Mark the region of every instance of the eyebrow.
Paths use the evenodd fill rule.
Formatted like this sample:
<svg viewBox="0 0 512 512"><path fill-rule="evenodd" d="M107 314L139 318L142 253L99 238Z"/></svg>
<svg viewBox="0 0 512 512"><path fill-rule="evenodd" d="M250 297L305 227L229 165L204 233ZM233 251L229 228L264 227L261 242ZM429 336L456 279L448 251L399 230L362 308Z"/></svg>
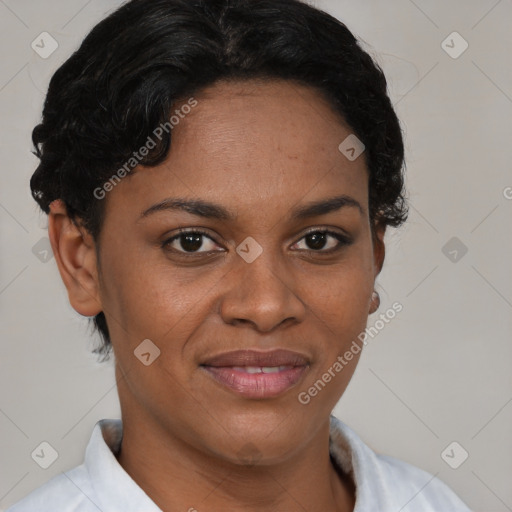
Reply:
<svg viewBox="0 0 512 512"><path fill-rule="evenodd" d="M204 218L228 221L234 221L237 216L222 206L214 203L198 199L168 198L153 205L142 212L140 219L145 218L157 212L172 210L177 211L183 211ZM356 207L363 216L365 214L365 210L358 201L351 197L346 195L341 195L330 198L311 202L293 209L290 216L294 220L301 220L308 218L327 214L341 209L347 207Z"/></svg>
<svg viewBox="0 0 512 512"><path fill-rule="evenodd" d="M323 215L339 210L345 207L353 207L358 209L361 215L365 215L365 210L359 202L353 198L347 195L340 195L327 199L311 202L292 210L292 218L298 220L311 217Z"/></svg>

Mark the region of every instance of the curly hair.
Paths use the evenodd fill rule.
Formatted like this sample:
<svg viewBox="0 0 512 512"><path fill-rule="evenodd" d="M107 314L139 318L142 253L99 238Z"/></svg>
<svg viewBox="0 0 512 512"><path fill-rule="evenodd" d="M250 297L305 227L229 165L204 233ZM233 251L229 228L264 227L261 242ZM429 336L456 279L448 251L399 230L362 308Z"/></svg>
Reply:
<svg viewBox="0 0 512 512"><path fill-rule="evenodd" d="M72 220L81 223L98 242L105 204L92 192L110 178L114 170L120 167L157 127L168 120L173 105L181 98L188 97L219 80L274 79L290 80L317 89L365 145L365 155L369 176L369 217L396 228L406 221L408 212L404 186L404 151L401 128L387 93L387 83L383 72L344 24L330 15L299 0L131 0L97 24L86 37L79 48L54 74L49 84L41 121L32 132L34 151L40 162L30 181L32 196L47 215L50 203L57 198L63 201ZM171 132L167 131L140 164L154 167L165 159L171 145ZM93 350L108 359L111 344L105 315L101 312L92 319L102 339L102 346Z"/></svg>

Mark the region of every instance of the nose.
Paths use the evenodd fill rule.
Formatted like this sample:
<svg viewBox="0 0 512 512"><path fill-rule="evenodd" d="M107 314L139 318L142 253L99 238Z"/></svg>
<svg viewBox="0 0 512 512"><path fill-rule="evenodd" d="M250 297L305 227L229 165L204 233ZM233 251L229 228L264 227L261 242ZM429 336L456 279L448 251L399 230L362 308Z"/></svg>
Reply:
<svg viewBox="0 0 512 512"><path fill-rule="evenodd" d="M286 270L283 263L278 264L276 259L264 251L258 258L251 263L241 260L237 262L238 267L225 277L230 281L221 302L220 313L225 323L232 325L239 325L248 324L258 331L264 333L272 331L282 324L288 323L291 325L303 321L306 310L304 303L296 294L296 283Z"/></svg>

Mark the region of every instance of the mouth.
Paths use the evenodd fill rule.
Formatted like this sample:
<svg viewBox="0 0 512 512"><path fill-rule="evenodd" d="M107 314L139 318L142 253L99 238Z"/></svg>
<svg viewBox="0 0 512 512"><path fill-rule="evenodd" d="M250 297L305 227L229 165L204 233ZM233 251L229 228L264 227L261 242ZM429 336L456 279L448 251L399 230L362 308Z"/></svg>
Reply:
<svg viewBox="0 0 512 512"><path fill-rule="evenodd" d="M199 366L216 381L229 390L246 398L258 399L273 398L284 393L299 383L309 366L309 359L298 353L285 350L276 350L265 352L250 350L240 350L221 354L209 359Z"/></svg>

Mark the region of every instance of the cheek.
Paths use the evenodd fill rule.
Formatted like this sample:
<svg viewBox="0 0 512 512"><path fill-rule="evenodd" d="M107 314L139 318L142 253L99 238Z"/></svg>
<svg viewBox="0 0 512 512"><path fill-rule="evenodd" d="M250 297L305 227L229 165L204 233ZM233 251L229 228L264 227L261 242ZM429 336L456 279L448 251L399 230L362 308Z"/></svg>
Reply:
<svg viewBox="0 0 512 512"><path fill-rule="evenodd" d="M152 337L155 333L149 331L149 325L155 325L154 319L158 312L155 305L161 302L158 290L155 286L156 276L151 267L136 259L127 247L117 251L111 246L102 259L101 270L101 298L104 312L109 321L109 330L113 342L118 339L123 341L123 346L128 344L127 338L131 339L130 345L135 343L139 340Z"/></svg>
<svg viewBox="0 0 512 512"><path fill-rule="evenodd" d="M316 354L318 364L311 381L320 379L324 382L330 382L325 398L330 397L326 403L336 402L348 383L356 367L362 351L362 344L360 335L364 332L368 319L373 282L373 267L367 249L353 252L353 257L349 258L335 270L333 266L322 276L318 273L304 278L304 291L308 306L311 310L310 321L315 324L314 331L318 332L321 346ZM342 357L341 363L337 357Z"/></svg>
<svg viewBox="0 0 512 512"><path fill-rule="evenodd" d="M299 398L299 403L305 403L304 400L315 400L315 406L326 414L330 412L345 391L356 369L363 347L360 335L364 332L369 314L369 304L372 287L372 280L364 269L357 270L353 267L350 273L335 276L323 287L316 287L316 293L309 296L311 310L310 321L314 322L313 332L317 334L319 343L315 350L316 364L305 386L300 391L304 393Z"/></svg>
<svg viewBox="0 0 512 512"><path fill-rule="evenodd" d="M374 284L373 271L371 260L365 254L358 253L352 258L347 260L340 265L318 270L314 273L305 274L303 281L304 296L310 306L321 320L332 326L339 326L345 329L351 326L362 326L367 320L371 296Z"/></svg>
<svg viewBox="0 0 512 512"><path fill-rule="evenodd" d="M130 339L130 346L138 343L147 337L160 346L165 346L168 342L186 338L197 326L200 317L207 315L212 295L215 291L215 285L221 276L211 272L196 273L174 267L167 261L152 261L148 258L123 257L114 255L103 267L104 290L102 294L102 299L107 316L113 320L109 323L112 339ZM178 349L175 342L172 347Z"/></svg>
<svg viewBox="0 0 512 512"><path fill-rule="evenodd" d="M369 299L367 286L362 287L360 282L350 287L351 282L347 281L338 285L332 285L330 293L323 292L321 297L317 296L315 304L311 306L312 312L311 318L316 324L316 331L322 334L323 344L322 350L318 352L320 372L326 371L327 368L333 365L337 358L355 346L347 368L344 368L343 375L351 373L355 367L360 353L356 341L360 347L359 337L366 327L369 311ZM338 382L343 380L342 376L336 379Z"/></svg>

